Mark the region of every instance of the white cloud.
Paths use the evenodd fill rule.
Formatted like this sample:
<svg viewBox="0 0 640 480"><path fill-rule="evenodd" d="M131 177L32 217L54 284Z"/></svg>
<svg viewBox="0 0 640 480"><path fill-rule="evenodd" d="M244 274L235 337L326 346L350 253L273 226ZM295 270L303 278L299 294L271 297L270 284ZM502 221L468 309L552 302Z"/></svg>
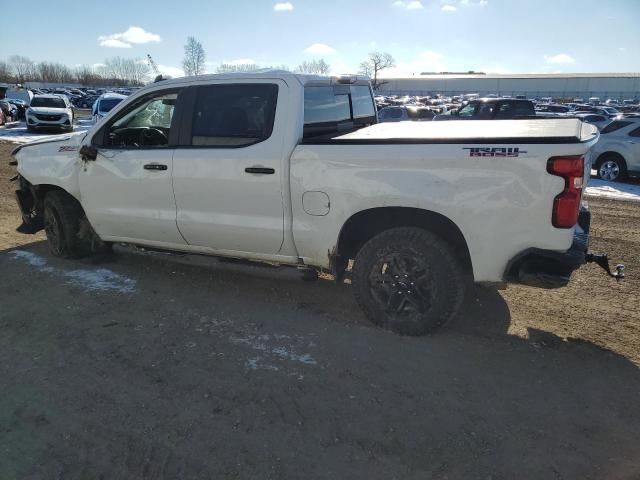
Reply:
<svg viewBox="0 0 640 480"><path fill-rule="evenodd" d="M549 56L545 55L544 57L547 63L554 64L571 64L575 63L575 59L569 55L567 54L562 53L557 55Z"/></svg>
<svg viewBox="0 0 640 480"><path fill-rule="evenodd" d="M102 40L101 40L99 45L104 47L115 48L131 48L132 46L131 44L115 39L104 39Z"/></svg>
<svg viewBox="0 0 640 480"><path fill-rule="evenodd" d="M319 43L314 43L305 49L304 51L311 54L318 55L329 55L335 53L336 51L335 49L325 44Z"/></svg>
<svg viewBox="0 0 640 480"><path fill-rule="evenodd" d="M488 0L480 0L478 3L479 6L485 6L489 4Z"/></svg>
<svg viewBox="0 0 640 480"><path fill-rule="evenodd" d="M160 42L161 38L159 35L146 31L142 28L137 26L130 26L125 32L99 36L98 39L100 46L115 48L131 48L132 44L143 44L153 42Z"/></svg>
<svg viewBox="0 0 640 480"><path fill-rule="evenodd" d="M292 3L288 2L280 2L275 4L273 8L275 12L276 11L292 11L294 8Z"/></svg>
<svg viewBox="0 0 640 480"><path fill-rule="evenodd" d="M159 64L158 66L157 64L158 69L162 75L165 75L173 77L182 77L184 76L184 72L182 68L164 65Z"/></svg>
<svg viewBox="0 0 640 480"><path fill-rule="evenodd" d="M423 9L424 7L421 1L419 0L411 0L405 1L401 0L397 0L392 3L392 6L402 8L404 8L408 10L414 10Z"/></svg>
<svg viewBox="0 0 640 480"><path fill-rule="evenodd" d="M101 63L95 63L91 66L94 68L101 68L106 66L105 64Z"/></svg>
<svg viewBox="0 0 640 480"><path fill-rule="evenodd" d="M444 5L442 5L441 10L444 12L455 12L457 11L457 7L453 6L455 5L446 4Z"/></svg>

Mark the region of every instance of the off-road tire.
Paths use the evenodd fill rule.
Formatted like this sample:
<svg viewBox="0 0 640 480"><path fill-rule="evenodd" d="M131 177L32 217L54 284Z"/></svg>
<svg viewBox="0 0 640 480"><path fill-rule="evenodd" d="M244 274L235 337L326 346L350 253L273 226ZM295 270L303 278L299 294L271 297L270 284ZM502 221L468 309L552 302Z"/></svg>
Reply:
<svg viewBox="0 0 640 480"><path fill-rule="evenodd" d="M91 242L80 236L82 225L86 220L82 207L72 196L62 191L55 190L47 193L44 202L43 214L46 234L50 250L53 255L63 258L79 258L92 253Z"/></svg>
<svg viewBox="0 0 640 480"><path fill-rule="evenodd" d="M605 180L616 181L621 181L627 179L627 166L625 161L623 157L616 153L607 153L600 156L596 164L597 177ZM611 179L603 178L600 171L601 167L608 162L613 162L617 165L619 173L616 178Z"/></svg>
<svg viewBox="0 0 640 480"><path fill-rule="evenodd" d="M367 241L359 251L355 259L352 281L356 300L369 319L376 325L403 335L418 336L433 332L443 325L456 314L462 303L467 283L463 269L459 260L444 240L433 233L420 228L410 227L399 227L384 231ZM393 298L392 304L402 304L414 312L392 312L384 308L390 304L384 301ZM396 262L404 263L408 277L400 278L395 274L403 268L395 268ZM415 307L416 303L423 308Z"/></svg>

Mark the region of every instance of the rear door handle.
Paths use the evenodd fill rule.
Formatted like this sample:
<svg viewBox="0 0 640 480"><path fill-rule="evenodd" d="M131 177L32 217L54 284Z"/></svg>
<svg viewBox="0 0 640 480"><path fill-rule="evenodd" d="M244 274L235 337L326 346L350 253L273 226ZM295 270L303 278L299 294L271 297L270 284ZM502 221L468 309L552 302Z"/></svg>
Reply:
<svg viewBox="0 0 640 480"><path fill-rule="evenodd" d="M163 171L167 170L168 169L167 165L155 163L150 163L152 164L145 164L143 168L146 170Z"/></svg>
<svg viewBox="0 0 640 480"><path fill-rule="evenodd" d="M255 166L253 167L249 167L245 168L245 172L247 173L256 174L273 174L275 173L275 169L267 167L263 167Z"/></svg>

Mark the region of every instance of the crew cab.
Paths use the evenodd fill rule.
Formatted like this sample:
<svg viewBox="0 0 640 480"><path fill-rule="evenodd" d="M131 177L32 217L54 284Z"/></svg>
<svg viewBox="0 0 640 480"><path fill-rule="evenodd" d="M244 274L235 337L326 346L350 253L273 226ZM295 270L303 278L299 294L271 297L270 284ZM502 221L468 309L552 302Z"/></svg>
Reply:
<svg viewBox="0 0 640 480"><path fill-rule="evenodd" d="M575 269L593 257L588 252L589 212L581 208L582 188L590 170L589 151L598 138L598 129L576 119L480 121L378 123L370 82L357 77L329 78L270 71L259 73L197 76L157 82L135 93L119 104L86 134L25 144L14 151L18 174L16 194L24 220L18 231L31 234L44 228L53 255L72 257L107 250L114 241L166 250L238 258L331 272L339 282L349 275L357 301L373 323L403 334L418 335L433 331L457 312L469 282L496 284L511 282L549 288L564 286Z"/></svg>

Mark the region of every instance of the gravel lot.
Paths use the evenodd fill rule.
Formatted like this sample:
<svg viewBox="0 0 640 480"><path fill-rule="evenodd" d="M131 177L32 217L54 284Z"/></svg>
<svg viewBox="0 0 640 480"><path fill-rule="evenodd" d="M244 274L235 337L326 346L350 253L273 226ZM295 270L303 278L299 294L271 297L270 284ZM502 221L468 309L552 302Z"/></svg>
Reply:
<svg viewBox="0 0 640 480"><path fill-rule="evenodd" d="M10 145L0 142L0 455L0 479L189 479L212 478L311 479L372 478L391 479L636 479L640 478L640 280L640 203L592 200L594 250L606 251L627 265L628 280L618 285L590 264L577 273L570 287L555 291L511 287L505 292L479 288L469 293L463 312L439 334L422 338L400 337L371 327L355 305L348 285L335 286L331 281L301 282L295 270L228 264L202 257L151 254L120 248L113 262L63 261L49 256L42 235L22 236L13 231L20 221L6 180L13 172L7 165Z"/></svg>

